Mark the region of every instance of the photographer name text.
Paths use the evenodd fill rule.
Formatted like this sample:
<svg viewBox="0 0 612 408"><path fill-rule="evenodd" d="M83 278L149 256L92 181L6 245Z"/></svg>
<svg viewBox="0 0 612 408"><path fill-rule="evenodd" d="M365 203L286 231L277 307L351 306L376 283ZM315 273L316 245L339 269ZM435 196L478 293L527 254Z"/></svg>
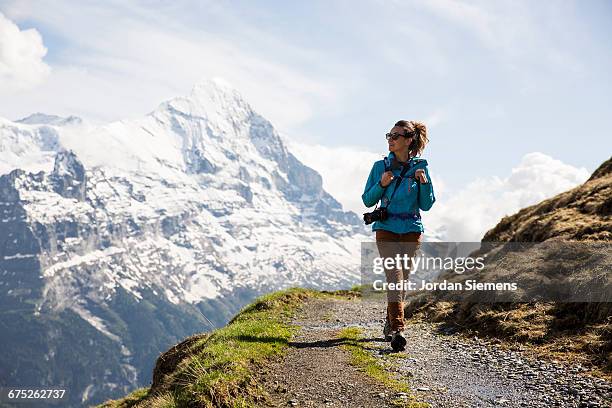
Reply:
<svg viewBox="0 0 612 408"><path fill-rule="evenodd" d="M382 280L375 280L372 284L373 289L377 291L383 291L387 290L392 291L414 291L418 290L435 291L461 291L465 290L472 291L515 291L519 288L516 282L479 282L475 280L468 280L464 282L451 282L446 280L439 282L431 282L421 281L419 286L416 282L405 280L397 282L386 282Z"/></svg>

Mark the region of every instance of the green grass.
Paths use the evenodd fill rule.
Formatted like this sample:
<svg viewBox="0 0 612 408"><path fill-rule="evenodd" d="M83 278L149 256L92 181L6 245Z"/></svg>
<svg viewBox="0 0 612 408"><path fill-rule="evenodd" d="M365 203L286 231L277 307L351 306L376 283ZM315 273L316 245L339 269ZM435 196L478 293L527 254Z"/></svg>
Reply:
<svg viewBox="0 0 612 408"><path fill-rule="evenodd" d="M416 401L414 397L411 393L410 387L405 383L391 377L384 364L370 353L365 347L364 342L360 341L363 337L363 333L361 329L356 327L349 327L341 331L338 337L343 340L343 346L351 355L350 363L355 366L361 369L365 374L389 388L398 392L402 392L408 395L407 399L399 398L393 401L394 405L401 407L418 408L422 408L429 407L429 404ZM398 353L386 355L385 359L395 359L404 357L406 354Z"/></svg>
<svg viewBox="0 0 612 408"><path fill-rule="evenodd" d="M108 401L97 407L112 408L128 408L133 407L143 400L145 400L149 392L149 387L144 387L135 390L131 393L125 397L119 400L114 400Z"/></svg>
<svg viewBox="0 0 612 408"><path fill-rule="evenodd" d="M250 407L260 405L265 393L252 373L253 368L284 352L292 335L299 328L288 323L290 319L304 299L315 296L325 296L315 291L303 289L290 289L261 297L245 308L224 327L213 332L189 347L194 351L178 364L173 372L166 376L154 395L146 388L134 392L121 400L108 402L101 406L107 408L129 408L140 402L139 406L155 408L181 408L189 406L208 407Z"/></svg>
<svg viewBox="0 0 612 408"><path fill-rule="evenodd" d="M357 285L353 285L349 290L353 292L362 292L360 291L366 287L367 289L368 285L356 284Z"/></svg>

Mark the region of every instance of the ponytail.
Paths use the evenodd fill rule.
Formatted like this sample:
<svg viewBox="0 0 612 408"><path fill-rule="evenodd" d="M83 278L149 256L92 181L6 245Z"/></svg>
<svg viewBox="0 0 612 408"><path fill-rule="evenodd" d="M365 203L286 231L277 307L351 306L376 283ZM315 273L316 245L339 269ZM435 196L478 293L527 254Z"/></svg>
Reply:
<svg viewBox="0 0 612 408"><path fill-rule="evenodd" d="M427 131L425 124L416 121L412 121L400 120L394 125L404 129L406 133L413 133L412 137L413 137L412 143L410 145L409 149L411 156L419 156L423 151L425 147L428 142Z"/></svg>

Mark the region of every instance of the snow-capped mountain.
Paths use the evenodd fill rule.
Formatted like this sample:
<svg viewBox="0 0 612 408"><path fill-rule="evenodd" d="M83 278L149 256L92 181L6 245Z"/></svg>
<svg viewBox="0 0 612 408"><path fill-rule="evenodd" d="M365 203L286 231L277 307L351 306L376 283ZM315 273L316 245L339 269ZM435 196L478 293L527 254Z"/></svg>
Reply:
<svg viewBox="0 0 612 408"><path fill-rule="evenodd" d="M68 388L71 405L97 402L147 384L156 356L174 342L222 323L254 296L267 291L296 285L330 289L349 286L359 281L360 242L371 237L356 214L344 211L339 203L323 189L320 175L297 160L288 150L271 124L251 108L239 93L221 81L198 82L189 96L172 99L144 117L95 127L75 117L63 118L38 113L17 122L0 119L0 250L0 301L5 312L0 320L3 325L0 380L6 384Z"/></svg>

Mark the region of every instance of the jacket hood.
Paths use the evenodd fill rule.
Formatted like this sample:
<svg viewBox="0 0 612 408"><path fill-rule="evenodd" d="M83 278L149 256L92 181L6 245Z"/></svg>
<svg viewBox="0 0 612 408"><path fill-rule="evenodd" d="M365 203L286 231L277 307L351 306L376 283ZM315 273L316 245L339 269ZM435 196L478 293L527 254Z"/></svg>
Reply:
<svg viewBox="0 0 612 408"><path fill-rule="evenodd" d="M387 156L386 156L389 160L391 163L395 157L395 156L394 152L389 152ZM415 156L411 158L414 159L419 159L422 157L418 156Z"/></svg>

